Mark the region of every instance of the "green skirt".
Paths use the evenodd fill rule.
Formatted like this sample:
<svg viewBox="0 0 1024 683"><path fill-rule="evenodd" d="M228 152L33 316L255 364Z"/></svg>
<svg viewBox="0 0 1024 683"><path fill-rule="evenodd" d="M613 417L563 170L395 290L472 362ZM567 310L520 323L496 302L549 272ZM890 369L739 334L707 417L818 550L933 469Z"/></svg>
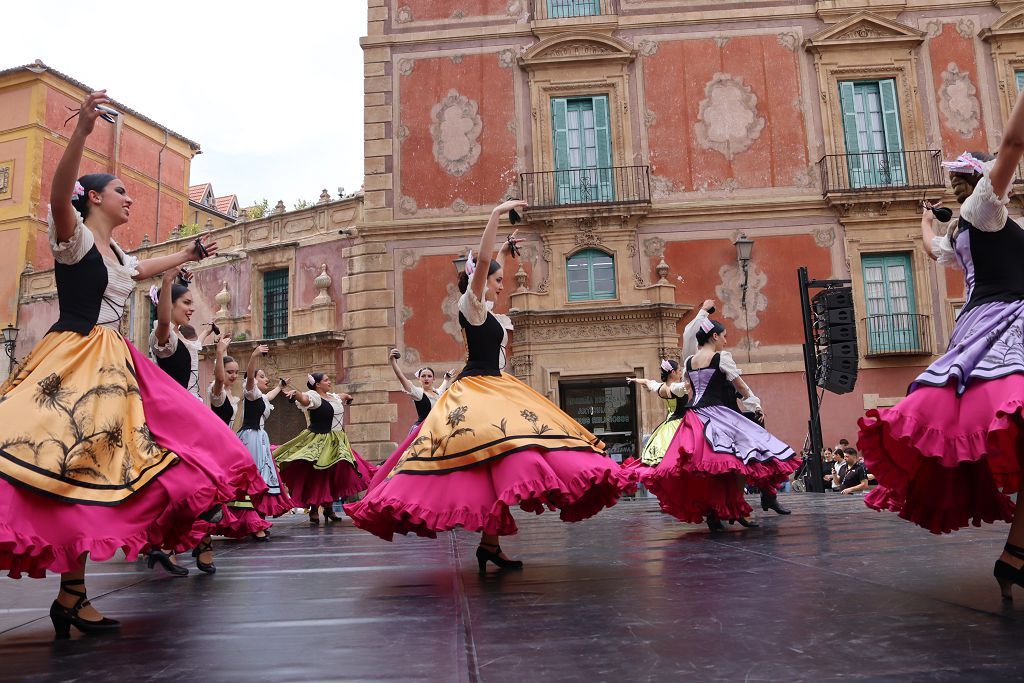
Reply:
<svg viewBox="0 0 1024 683"><path fill-rule="evenodd" d="M313 464L314 469L326 470L343 461L356 468L355 458L345 431L334 431L324 434L313 433L307 429L299 433L295 438L280 446L273 452L273 456L279 467L283 467L287 463L303 460Z"/></svg>
<svg viewBox="0 0 1024 683"><path fill-rule="evenodd" d="M675 435L682 422L682 417L668 418L656 428L648 440L642 452L640 459L644 465L653 466L660 464L668 450Z"/></svg>

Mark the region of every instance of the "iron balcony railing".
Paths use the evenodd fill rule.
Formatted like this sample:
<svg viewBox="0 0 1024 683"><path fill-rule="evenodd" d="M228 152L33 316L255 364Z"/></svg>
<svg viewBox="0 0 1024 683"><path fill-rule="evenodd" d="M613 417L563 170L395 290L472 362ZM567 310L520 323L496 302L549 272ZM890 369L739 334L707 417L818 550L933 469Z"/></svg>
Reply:
<svg viewBox="0 0 1024 683"><path fill-rule="evenodd" d="M819 171L823 187L823 197L833 193L882 191L886 190L944 188L945 179L941 166L941 152L937 150L910 150L902 151L825 155L819 162Z"/></svg>
<svg viewBox="0 0 1024 683"><path fill-rule="evenodd" d="M541 20L550 19L577 18L581 17L613 15L617 13L616 0L535 0L535 8L534 17Z"/></svg>
<svg viewBox="0 0 1024 683"><path fill-rule="evenodd" d="M910 355L930 354L932 350L931 335L931 326L927 315L912 313L896 313L894 314L872 315L861 320L861 331L864 342L865 356Z"/></svg>
<svg viewBox="0 0 1024 683"><path fill-rule="evenodd" d="M611 205L650 204L651 200L649 165L605 167L521 173L521 195L533 209Z"/></svg>

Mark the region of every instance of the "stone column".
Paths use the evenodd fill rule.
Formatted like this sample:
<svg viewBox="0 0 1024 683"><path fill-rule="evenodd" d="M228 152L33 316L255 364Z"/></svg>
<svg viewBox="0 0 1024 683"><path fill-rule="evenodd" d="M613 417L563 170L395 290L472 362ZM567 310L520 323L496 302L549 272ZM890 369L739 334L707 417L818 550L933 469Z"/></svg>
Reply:
<svg viewBox="0 0 1024 683"><path fill-rule="evenodd" d="M395 343L394 314L394 293L388 280L394 270L393 259L384 242L366 241L344 249L343 256L347 261L347 272L342 282L342 291L346 298L346 311L343 317L343 327L345 331L344 362L346 377L345 391L353 394L355 401L349 408L349 421L347 432L354 448L364 457L374 462L380 462L392 453L397 444L390 439L391 423L397 420L397 407L389 402L388 388L393 378L388 363L388 353Z"/></svg>

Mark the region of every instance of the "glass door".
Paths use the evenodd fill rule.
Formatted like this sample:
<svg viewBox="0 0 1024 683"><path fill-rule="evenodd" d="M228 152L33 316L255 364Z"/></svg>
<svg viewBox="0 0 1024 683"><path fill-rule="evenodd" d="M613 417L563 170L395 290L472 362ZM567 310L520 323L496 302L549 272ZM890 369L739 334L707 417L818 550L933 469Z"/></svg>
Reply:
<svg viewBox="0 0 1024 683"><path fill-rule="evenodd" d="M609 457L620 463L627 458L636 456L638 452L635 385L625 386L620 378L559 382L560 407L579 423L605 442Z"/></svg>

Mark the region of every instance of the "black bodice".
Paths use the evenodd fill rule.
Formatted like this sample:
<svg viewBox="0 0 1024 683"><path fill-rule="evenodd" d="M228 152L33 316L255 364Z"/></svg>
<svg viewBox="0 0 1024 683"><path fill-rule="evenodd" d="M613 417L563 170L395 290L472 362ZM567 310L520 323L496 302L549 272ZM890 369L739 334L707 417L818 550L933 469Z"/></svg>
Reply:
<svg viewBox="0 0 1024 683"><path fill-rule="evenodd" d="M226 398L223 404L219 406L210 405L211 409L225 424L230 426L232 420L234 416L234 407L231 403L230 398Z"/></svg>
<svg viewBox="0 0 1024 683"><path fill-rule="evenodd" d="M1024 232L1018 224L1008 218L1003 228L996 232L986 232L978 229L961 217L958 226L960 231L968 231L974 271L974 286L970 299L964 307L960 315L979 305L995 301L1010 302L1024 299Z"/></svg>
<svg viewBox="0 0 1024 683"><path fill-rule="evenodd" d="M504 339L504 328L494 315L488 312L485 321L479 326L471 325L460 311L459 322L465 335L468 351L468 358L465 366L459 377L486 375L490 376L501 376L501 365L502 343Z"/></svg>
<svg viewBox="0 0 1024 683"><path fill-rule="evenodd" d="M675 408L668 418L669 420L682 418L690 406L688 404L688 397L684 396L683 397L675 396Z"/></svg>
<svg viewBox="0 0 1024 683"><path fill-rule="evenodd" d="M90 333L98 320L102 302L108 283L108 273L106 265L98 248L94 245L80 261L70 265L57 262L54 267L54 272L58 297L59 318L49 331L54 332L70 331L85 335Z"/></svg>
<svg viewBox="0 0 1024 683"><path fill-rule="evenodd" d="M157 365L176 382L188 390L192 369L191 356L188 347L179 339L175 351L171 356L164 358L157 357L156 360ZM170 334L174 334L173 330Z"/></svg>
<svg viewBox="0 0 1024 683"><path fill-rule="evenodd" d="M243 405L243 412L241 429L255 429L257 430L261 428L261 421L266 409L265 397L261 396L254 400L246 398Z"/></svg>
<svg viewBox="0 0 1024 683"><path fill-rule="evenodd" d="M416 424L422 423L430 413L432 406L432 404L425 391L423 395L419 400L414 400L414 404L417 412L417 420Z"/></svg>
<svg viewBox="0 0 1024 683"><path fill-rule="evenodd" d="M698 408L716 406L724 406L739 412L735 396L735 388L720 369L720 354L716 353L707 367L695 371L692 366L692 358L687 360L687 365L686 369L688 373L696 373L706 369L711 369L715 371L699 400L689 407ZM694 384L692 376L690 382Z"/></svg>
<svg viewBox="0 0 1024 683"><path fill-rule="evenodd" d="M334 408L325 397L321 397L321 404L316 408L308 411L310 420L309 431L316 434L326 434L331 432L334 415Z"/></svg>

